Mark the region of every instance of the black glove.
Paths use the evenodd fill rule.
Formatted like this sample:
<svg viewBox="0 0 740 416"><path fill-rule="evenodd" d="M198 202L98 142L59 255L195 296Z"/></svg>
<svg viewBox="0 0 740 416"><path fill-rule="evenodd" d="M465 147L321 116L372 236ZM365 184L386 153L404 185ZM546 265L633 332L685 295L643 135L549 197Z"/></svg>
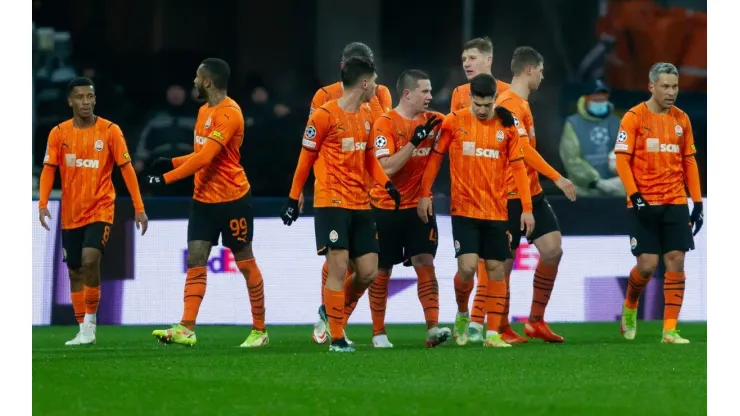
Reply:
<svg viewBox="0 0 740 416"><path fill-rule="evenodd" d="M632 203L636 213L640 219L647 219L650 215L648 211L650 206L645 200L639 192L633 194L629 197Z"/></svg>
<svg viewBox="0 0 740 416"><path fill-rule="evenodd" d="M699 232L703 225L704 220L703 211L703 202L695 202L691 213L690 220L691 224L693 228L693 235L696 236L698 232Z"/></svg>
<svg viewBox="0 0 740 416"><path fill-rule="evenodd" d="M167 185L162 175L147 175L142 182L143 187L154 190L163 188Z"/></svg>
<svg viewBox="0 0 740 416"><path fill-rule="evenodd" d="M289 226L298 219L299 215L299 211L298 206L299 201L295 199L289 198L288 200L281 210L280 216L283 221L285 225Z"/></svg>
<svg viewBox="0 0 740 416"><path fill-rule="evenodd" d="M401 203L401 195L399 191L393 184L390 180L385 184L385 188L388 193L395 203L395 210L398 211Z"/></svg>
<svg viewBox="0 0 740 416"><path fill-rule="evenodd" d="M411 144L416 148L424 139L428 137L429 133L433 131L434 128L442 122L442 120L437 119L437 115L430 117L425 125L420 125L415 128L412 138L410 140Z"/></svg>
<svg viewBox="0 0 740 416"><path fill-rule="evenodd" d="M156 175L161 175L174 169L174 166L172 160L167 158L159 157L153 161L149 168L150 172Z"/></svg>

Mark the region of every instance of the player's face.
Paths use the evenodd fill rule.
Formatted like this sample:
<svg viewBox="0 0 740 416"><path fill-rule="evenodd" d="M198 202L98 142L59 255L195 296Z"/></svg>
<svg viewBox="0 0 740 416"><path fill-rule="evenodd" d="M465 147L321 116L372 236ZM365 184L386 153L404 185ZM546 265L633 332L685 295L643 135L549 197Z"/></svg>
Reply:
<svg viewBox="0 0 740 416"><path fill-rule="evenodd" d="M411 91L409 91L406 97L411 108L418 112L421 112L427 109L432 100L432 96L431 94L432 88L430 80L419 80L417 83L417 88Z"/></svg>
<svg viewBox="0 0 740 416"><path fill-rule="evenodd" d="M539 65L535 66L529 66L527 70L529 81L529 89L532 91L536 91L539 87L544 78L543 71L544 73L544 64L540 63Z"/></svg>
<svg viewBox="0 0 740 416"><path fill-rule="evenodd" d="M469 80L481 73L490 73L490 70L492 62L492 56L481 52L476 48L463 50L462 59L462 65L467 79Z"/></svg>
<svg viewBox="0 0 740 416"><path fill-rule="evenodd" d="M363 98L363 102L370 102L376 94L377 83L376 85L377 74L373 73L373 74L370 78L362 80L362 84L364 91Z"/></svg>
<svg viewBox="0 0 740 416"><path fill-rule="evenodd" d="M476 117L480 120L488 120L493 118L495 97L479 97L471 96L471 110Z"/></svg>
<svg viewBox="0 0 740 416"><path fill-rule="evenodd" d="M77 115L83 118L90 117L93 113L96 102L96 98L94 88L91 86L78 86L73 89L68 98L68 104L73 110L73 114Z"/></svg>
<svg viewBox="0 0 740 416"><path fill-rule="evenodd" d="M196 76L194 80L194 86L197 93L196 99L203 100L207 98L207 89L210 85L210 79L207 79L205 71L202 64L196 71Z"/></svg>
<svg viewBox="0 0 740 416"><path fill-rule="evenodd" d="M673 74L660 74L657 81L649 84L649 89L655 100L662 108L667 109L674 105L676 99L679 92L678 80L678 76Z"/></svg>

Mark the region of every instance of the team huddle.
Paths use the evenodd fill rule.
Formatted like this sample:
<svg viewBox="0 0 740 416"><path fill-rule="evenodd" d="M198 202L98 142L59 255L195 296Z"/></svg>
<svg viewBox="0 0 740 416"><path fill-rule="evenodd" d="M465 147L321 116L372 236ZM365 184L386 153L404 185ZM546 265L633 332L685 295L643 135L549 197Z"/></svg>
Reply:
<svg viewBox="0 0 740 416"><path fill-rule="evenodd" d="M428 110L432 97L431 79L423 70L405 70L396 81L399 103L392 109L390 89L378 84L373 51L361 42L345 46L340 64L341 80L316 92L301 143L302 149L287 202L279 215L287 226L298 220L303 210L303 187L312 170L315 177L313 206L317 254L326 257L321 274L321 302L311 338L334 352L353 352L354 346L344 331L361 296L368 293L373 325L372 343L375 348L392 348L385 326L389 281L394 265L413 267L418 277L418 294L427 327L426 346L435 347L454 337L456 344L481 343L486 347L509 347L532 338L558 343L565 339L551 330L544 318L563 254L559 222L543 193L538 174L549 177L570 201L576 198L574 185L549 165L537 152L534 119L527 100L543 81L544 57L531 47L517 47L511 59L511 85L492 77L493 46L488 38L476 38L463 45L462 64L469 83L454 89L449 115ZM678 93L678 71L672 64L658 63L649 72L650 99L631 109L623 118L615 147L618 173L628 192L631 248L638 264L631 270L620 330L627 340L635 339L638 300L662 256L665 264L665 317L662 343L686 344L676 329L685 287L684 258L703 222L701 189L689 116L673 105ZM239 105L226 94L230 71L227 62L209 57L197 69L194 84L205 104L199 110L194 133L194 152L178 158L155 160L140 184L156 190L194 174L195 185L187 232L188 250L183 316L179 324L152 333L160 342L194 345L197 315L207 287L207 262L212 247L220 242L232 251L249 293L253 326L242 347L261 347L268 344L263 278L252 251L253 222L250 185L239 159L245 124ZM64 257L69 270L72 305L81 329L66 345L86 345L96 343L96 315L100 297L100 261L109 238L115 195L110 178L114 164L119 166L134 203L136 223L144 235L148 222L123 135L118 125L94 115L95 85L87 78L77 78L68 85L68 101L74 116L51 131L40 184L39 219L47 231L48 201L57 167L62 177L62 221ZM449 155L451 189L450 204L454 248L459 267L454 282L458 313L452 329L439 326L439 292L434 260L439 242L431 191L445 155ZM535 245L540 255L533 278L533 298L523 337L509 326L509 280L521 237ZM686 187L694 205L689 215ZM474 288L473 310L468 303Z"/></svg>

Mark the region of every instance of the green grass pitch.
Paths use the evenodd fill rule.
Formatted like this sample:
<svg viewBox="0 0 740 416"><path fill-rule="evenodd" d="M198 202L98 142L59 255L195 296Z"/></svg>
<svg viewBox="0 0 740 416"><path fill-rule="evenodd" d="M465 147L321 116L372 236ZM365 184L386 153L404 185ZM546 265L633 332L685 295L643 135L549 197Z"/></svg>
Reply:
<svg viewBox="0 0 740 416"><path fill-rule="evenodd" d="M308 326L269 326L270 342L266 348L248 350L238 347L247 335L249 327L198 326L198 344L192 348L158 344L151 335L152 327L98 327L98 344L90 347L64 347L64 342L75 335L77 327L33 327L33 413L48 415L92 414L119 415L441 415L620 415L706 415L707 383L707 323L680 323L681 334L693 342L689 345L660 345L661 322L639 322L636 341L623 341L616 323L552 324L552 329L567 338L565 344L553 345L535 341L508 349L485 349L479 344L460 347L450 343L436 349L424 348L425 328L421 325L389 325L387 334L396 347L391 350L374 350L370 345L371 327L351 324L346 334L358 344L354 354L330 354L326 345L313 345Z"/></svg>

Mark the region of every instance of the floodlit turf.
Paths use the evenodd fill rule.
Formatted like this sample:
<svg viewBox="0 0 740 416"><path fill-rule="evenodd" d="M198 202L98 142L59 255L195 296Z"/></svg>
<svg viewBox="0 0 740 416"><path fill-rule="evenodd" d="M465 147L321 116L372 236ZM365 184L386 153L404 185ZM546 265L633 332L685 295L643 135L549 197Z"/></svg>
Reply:
<svg viewBox="0 0 740 416"><path fill-rule="evenodd" d="M159 345L151 335L152 327L98 327L98 344L91 347L66 347L62 344L75 335L77 327L43 327L33 328L33 413L47 415L92 414L117 415L431 415L598 415L706 415L707 381L707 324L680 324L681 334L693 342L689 345L660 345L661 322L639 322L637 339L631 343L620 338L618 323L588 324L553 324L552 329L567 338L563 345L550 345L537 341L507 349L484 349L480 344L461 347L451 344L435 349L424 348L425 327L416 325L388 326L389 337L396 347L391 350L374 350L370 345L371 327L350 325L347 334L359 347L354 354L328 353L328 347L311 343L311 327L279 326L268 328L272 340L267 347L252 350L239 348L249 331L247 327L199 326L197 346Z"/></svg>

